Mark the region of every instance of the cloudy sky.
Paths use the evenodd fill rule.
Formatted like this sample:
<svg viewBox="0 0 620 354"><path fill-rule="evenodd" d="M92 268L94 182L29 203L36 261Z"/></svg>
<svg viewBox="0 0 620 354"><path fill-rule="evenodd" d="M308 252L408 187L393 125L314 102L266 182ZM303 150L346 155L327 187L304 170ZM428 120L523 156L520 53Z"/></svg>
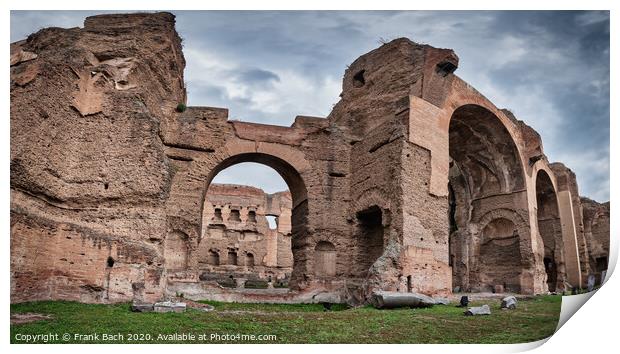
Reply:
<svg viewBox="0 0 620 354"><path fill-rule="evenodd" d="M550 161L562 161L577 174L581 194L603 202L609 200L609 12L481 11L432 11L378 12L348 11L304 12L176 11L178 32L182 36L187 64L185 73L190 105L229 107L231 119L290 126L296 115L326 116L337 101L345 67L360 55L380 45L380 41L403 37L435 46L454 49L461 59L457 74L475 87L499 107L509 109L542 135L545 151ZM11 41L19 40L43 27L81 27L85 17L98 12L92 11L11 11ZM225 170L216 177L217 182L252 184L271 192L287 188L281 178L270 168L255 164L241 164Z"/></svg>

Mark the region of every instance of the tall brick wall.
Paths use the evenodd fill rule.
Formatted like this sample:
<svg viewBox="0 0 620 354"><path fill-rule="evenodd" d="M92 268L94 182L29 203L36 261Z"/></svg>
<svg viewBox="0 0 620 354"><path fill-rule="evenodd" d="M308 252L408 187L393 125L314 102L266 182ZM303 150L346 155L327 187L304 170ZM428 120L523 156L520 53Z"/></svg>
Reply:
<svg viewBox="0 0 620 354"><path fill-rule="evenodd" d="M186 100L183 78L184 58L171 13L90 16L82 29L44 29L11 46L11 297L13 302L42 299L71 299L96 302L161 299L182 288L196 298L245 300L244 293L206 286L217 264L240 277L249 274L240 267L289 270L273 276L288 278L291 292L265 294L261 301L313 301L319 293L329 293L341 301L364 302L374 290L417 291L433 295L459 290L483 291L500 287L525 293L547 292L546 248L553 238L558 267L565 265L568 281L578 285L605 251L608 222L604 212L587 213L581 204L574 175L563 166L547 162L539 135L507 110L501 110L456 75L459 59L452 50L417 44L401 37L355 59L344 74L341 98L327 118L298 116L291 128L229 120L225 108L189 107L182 113L175 108ZM259 190L207 192L217 172L241 162L257 162L274 168L286 182L291 193L266 196ZM537 172L543 169L549 174L551 196L557 200L560 231L550 237L549 227L538 215ZM513 270L507 271L495 257L503 246L516 248ZM280 215L278 231L268 229L263 215ZM512 225L498 234L496 225ZM213 219L218 208L222 221Z"/></svg>

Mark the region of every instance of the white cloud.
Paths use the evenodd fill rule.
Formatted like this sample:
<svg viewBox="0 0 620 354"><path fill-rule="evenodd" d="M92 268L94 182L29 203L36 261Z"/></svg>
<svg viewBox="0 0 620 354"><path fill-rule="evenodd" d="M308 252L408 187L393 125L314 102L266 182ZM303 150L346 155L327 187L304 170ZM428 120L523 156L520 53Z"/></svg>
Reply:
<svg viewBox="0 0 620 354"><path fill-rule="evenodd" d="M209 98L198 95L192 95L192 85L200 84L205 85L216 85L224 89L226 97L231 101L240 100L246 103L246 110L262 112L273 117L272 123L278 123L282 125L290 125L296 115L311 115L326 116L337 99L340 92L341 82L333 77L326 75L320 77L303 75L304 73L288 68L280 68L260 67L273 73L280 79L272 82L267 86L257 87L251 83L236 79L235 75L243 71L244 67L234 58L223 58L215 50L186 48L185 53L187 64L185 76L189 79L190 105L200 102L200 104L208 104ZM240 113L231 108L230 116L243 121L256 121L256 117L237 116Z"/></svg>

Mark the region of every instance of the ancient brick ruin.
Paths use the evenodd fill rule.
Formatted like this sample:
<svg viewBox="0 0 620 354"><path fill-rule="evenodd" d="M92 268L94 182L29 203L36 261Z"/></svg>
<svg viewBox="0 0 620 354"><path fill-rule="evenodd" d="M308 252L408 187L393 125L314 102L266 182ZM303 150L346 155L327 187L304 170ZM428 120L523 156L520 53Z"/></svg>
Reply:
<svg viewBox="0 0 620 354"><path fill-rule="evenodd" d="M293 258L291 248L291 200L290 193L286 191L273 194L268 194L257 188L240 185L231 185L211 184L207 192L203 209L202 234L195 259L201 280L213 280L226 287L253 287L264 288L276 286L287 287L293 264ZM189 260L187 249L184 245L169 247L173 250L183 250L183 259ZM271 229L266 216L276 217L276 227ZM187 268L187 260L180 269L183 273ZM194 273L188 275L182 274L182 278L194 275ZM169 258L165 256L167 263Z"/></svg>
<svg viewBox="0 0 620 354"><path fill-rule="evenodd" d="M455 291L508 291L533 294L584 286L586 277L606 270L609 250L609 205L579 197L575 174L563 164L547 162L539 134L508 111L499 109L454 73L460 63L454 51L417 44L402 37L357 58L344 73L341 99L326 118L298 116L290 128L228 120L226 108L190 107L180 113L176 106L186 102L183 50L170 13L95 16L86 19L83 28L46 28L11 46L11 302L61 298L88 302L155 301L180 293L195 299L280 302L310 302L328 298L333 302L364 303L374 290L411 291L440 296ZM242 197L225 188L216 193L206 193L216 173L240 162L257 162L274 168L288 184L290 195L266 196L260 193ZM274 274L267 290L238 287L237 281L267 281ZM277 232L266 228L264 215L280 215ZM225 284L225 275L235 278L235 286ZM272 286L284 278L289 288ZM289 241L292 258L285 258ZM261 247L251 244L261 238Z"/></svg>

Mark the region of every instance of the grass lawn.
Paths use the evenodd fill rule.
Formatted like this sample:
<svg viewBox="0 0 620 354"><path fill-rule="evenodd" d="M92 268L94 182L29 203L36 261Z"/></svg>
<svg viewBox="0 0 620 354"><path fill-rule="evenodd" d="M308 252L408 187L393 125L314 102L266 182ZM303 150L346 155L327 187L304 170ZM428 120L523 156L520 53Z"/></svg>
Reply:
<svg viewBox="0 0 620 354"><path fill-rule="evenodd" d="M471 307L488 303L493 313L489 316L463 316L463 309L451 305L420 309L406 309L378 310L371 307L347 309L343 306L334 306L333 311L324 312L322 305L285 305L206 302L216 306L216 311L206 312L188 308L186 313L134 313L129 311L129 304L104 305L84 304L75 302L49 301L15 304L11 305L11 313L33 313L52 315L52 319L11 326L11 343L22 343L16 336L57 333L60 339L50 341L56 343L186 343L190 341L157 338L159 334L192 333L196 335L195 342L212 343L420 343L516 343L540 340L553 334L559 319L561 304L561 296L540 296L530 300L519 300L517 310L500 310L500 300L487 300L483 302L472 302ZM275 335L277 339L268 341L236 340L214 340L210 339L211 333L234 334ZM76 334L99 334L98 340L72 339L66 342L62 339L63 333ZM102 340L103 333L123 335L122 340ZM142 334L142 341L129 341L129 334ZM206 334L202 341L198 340L200 334Z"/></svg>

